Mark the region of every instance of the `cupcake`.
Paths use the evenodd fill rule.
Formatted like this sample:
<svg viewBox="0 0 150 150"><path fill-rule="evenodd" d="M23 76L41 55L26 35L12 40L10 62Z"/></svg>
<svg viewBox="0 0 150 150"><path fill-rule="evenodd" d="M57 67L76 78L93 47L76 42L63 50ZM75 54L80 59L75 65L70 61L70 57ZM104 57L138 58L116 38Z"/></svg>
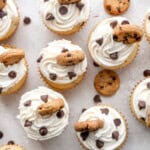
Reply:
<svg viewBox="0 0 150 150"><path fill-rule="evenodd" d="M82 81L85 75L87 67L87 60L85 55L82 49L78 46L73 44L69 41L65 40L57 40L59 41L54 41L50 43L49 43L47 47L42 49L40 53L39 57L37 60L39 68L39 71L41 75L41 77L48 85L54 89L64 91L62 90L67 90L72 88L76 85L81 81Z"/></svg>
<svg viewBox="0 0 150 150"><path fill-rule="evenodd" d="M26 150L24 148L20 146L15 144L16 145L4 145L0 147L0 150Z"/></svg>
<svg viewBox="0 0 150 150"><path fill-rule="evenodd" d="M133 114L136 118L139 121L145 125L149 127L150 127L150 103L149 99L150 93L150 79L149 77L145 79L144 80L139 82L135 87L132 92L130 100L130 107Z"/></svg>
<svg viewBox="0 0 150 150"><path fill-rule="evenodd" d="M18 9L16 5L16 1L14 0L0 0L0 27L1 31L0 29L0 41L6 40L7 39L12 36L15 32L19 24L19 20L20 20Z"/></svg>
<svg viewBox="0 0 150 150"><path fill-rule="evenodd" d="M79 119L75 124L75 130L77 134L77 137L81 145L82 146L87 150L97 150L101 149L106 150L111 150L113 149L118 150L125 144L127 137L128 132L127 129L127 124L125 119L124 116L115 109L109 106L103 105L98 105L93 107L92 107L83 112Z"/></svg>
<svg viewBox="0 0 150 150"><path fill-rule="evenodd" d="M39 87L36 89L28 92L24 94L21 98L19 108L20 114L19 112L18 118L20 121L22 126L27 134L28 137L32 139L41 141L50 139L60 135L64 130L68 124L69 112L69 110L68 105L64 97L60 94L52 90L45 87Z"/></svg>
<svg viewBox="0 0 150 150"><path fill-rule="evenodd" d="M15 48L10 46L0 46L0 95L6 95L17 92L24 84L26 80L28 72L28 69L27 62L26 62L24 50Z"/></svg>
<svg viewBox="0 0 150 150"><path fill-rule="evenodd" d="M144 31L147 39L150 43L150 9L146 12L144 20Z"/></svg>
<svg viewBox="0 0 150 150"><path fill-rule="evenodd" d="M48 29L58 34L65 35L73 34L73 33L77 32L82 28L89 18L90 8L89 0L40 0L40 14L44 23Z"/></svg>
<svg viewBox="0 0 150 150"><path fill-rule="evenodd" d="M139 44L138 44L142 37L142 29L134 25L131 25L127 19L123 17L112 17L114 18L109 18L102 21L93 29L89 37L88 46L91 56L95 63L104 68L107 69L113 70L122 68L126 66L131 63L136 56L138 51ZM130 34L132 39L130 39L130 36L128 37L125 36L129 34ZM123 29L123 32L118 30ZM118 36L115 35L115 31L117 35L118 33ZM137 37L137 35L139 36L141 37Z"/></svg>

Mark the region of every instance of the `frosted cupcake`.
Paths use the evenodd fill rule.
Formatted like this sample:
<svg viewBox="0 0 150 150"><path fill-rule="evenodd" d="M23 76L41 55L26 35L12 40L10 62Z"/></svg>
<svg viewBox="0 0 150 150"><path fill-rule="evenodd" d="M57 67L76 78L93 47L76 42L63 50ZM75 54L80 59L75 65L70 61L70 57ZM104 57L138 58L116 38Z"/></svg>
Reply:
<svg viewBox="0 0 150 150"><path fill-rule="evenodd" d="M144 31L147 39L150 43L150 9L146 12L144 20Z"/></svg>
<svg viewBox="0 0 150 150"><path fill-rule="evenodd" d="M0 41L1 41L5 40L12 36L15 32L19 24L19 20L20 20L18 9L16 5L16 1L14 0L0 0Z"/></svg>
<svg viewBox="0 0 150 150"><path fill-rule="evenodd" d="M148 78L138 83L133 90L131 96L130 103L130 107L132 112L136 118L138 120L144 124L145 125L149 127L150 127L150 99L149 101L150 93L150 78Z"/></svg>
<svg viewBox="0 0 150 150"><path fill-rule="evenodd" d="M87 60L85 55L82 49L78 46L73 44L69 41L65 40L57 40L59 41L54 41L50 43L49 43L47 47L42 49L40 53L39 57L37 60L39 68L39 71L43 80L51 87L57 90L67 90L72 88L80 82L82 81L85 75L87 67Z"/></svg>
<svg viewBox="0 0 150 150"><path fill-rule="evenodd" d="M32 139L41 141L50 139L60 135L64 130L68 124L69 112L68 104L67 103L64 97L60 94L52 90L45 87L40 87L36 89L28 92L24 94L21 98L19 108L20 113L19 113L18 117L20 121L22 126L27 134L28 137Z"/></svg>
<svg viewBox="0 0 150 150"><path fill-rule="evenodd" d="M77 134L77 137L81 145L87 150L97 150L101 149L106 150L114 150L112 149L119 150L123 146L127 138L128 131L127 130L127 125L126 121L122 115L122 114L113 108L109 106L102 105L98 105L93 107L92 107L83 112L78 121L75 125L75 129Z"/></svg>
<svg viewBox="0 0 150 150"><path fill-rule="evenodd" d="M0 46L0 95L7 95L18 91L24 84L26 80L28 72L28 69L27 62L26 62L24 50L10 47L11 46Z"/></svg>
<svg viewBox="0 0 150 150"><path fill-rule="evenodd" d="M44 23L45 24L47 28L56 33L59 34L65 35L72 34L80 30L88 20L90 11L90 7L89 0L70 0L72 1L66 0L40 0L40 14Z"/></svg>
<svg viewBox="0 0 150 150"><path fill-rule="evenodd" d="M122 17L114 17L112 18L106 19L100 22L92 31L89 37L88 46L91 56L95 63L104 68L109 69L118 69L126 66L131 63L136 56L138 51L138 42L137 42L130 44L124 44L126 43L116 41L114 34L114 29L119 26L128 25L130 25L129 21L126 18Z"/></svg>

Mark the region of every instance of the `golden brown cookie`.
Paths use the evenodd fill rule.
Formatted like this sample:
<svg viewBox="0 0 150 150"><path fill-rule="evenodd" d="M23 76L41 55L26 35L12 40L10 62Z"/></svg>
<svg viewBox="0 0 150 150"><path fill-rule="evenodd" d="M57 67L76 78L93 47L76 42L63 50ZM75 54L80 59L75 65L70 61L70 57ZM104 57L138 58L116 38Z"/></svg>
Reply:
<svg viewBox="0 0 150 150"><path fill-rule="evenodd" d="M56 112L60 110L60 109L64 107L64 101L61 99L55 99L57 100L53 100L44 104L40 105L37 110L38 114L40 114L42 116L51 115Z"/></svg>
<svg viewBox="0 0 150 150"><path fill-rule="evenodd" d="M146 114L146 123L149 128L150 126L150 106L148 106Z"/></svg>
<svg viewBox="0 0 150 150"><path fill-rule="evenodd" d="M24 148L17 145L3 145L5 146L1 146L0 149L1 150L26 150Z"/></svg>
<svg viewBox="0 0 150 150"><path fill-rule="evenodd" d="M10 50L6 52L1 54L0 57L0 62L5 64L6 66L11 65L12 65L19 62L19 61L25 57L25 54L23 50L21 49L10 49Z"/></svg>
<svg viewBox="0 0 150 150"><path fill-rule="evenodd" d="M103 70L101 71L97 74L95 78L94 85L98 93L100 93L102 95L106 96L110 96L116 93L117 89L118 90L120 86L120 80L118 75L114 71L108 70Z"/></svg>
<svg viewBox="0 0 150 150"><path fill-rule="evenodd" d="M104 6L107 12L112 15L119 15L123 13L128 9L130 4L130 0L104 0Z"/></svg>
<svg viewBox="0 0 150 150"><path fill-rule="evenodd" d="M6 4L6 0L0 0L0 9L3 9L4 8Z"/></svg>
<svg viewBox="0 0 150 150"><path fill-rule="evenodd" d="M65 4L69 4L76 3L80 2L82 0L58 0L61 5Z"/></svg>
<svg viewBox="0 0 150 150"><path fill-rule="evenodd" d="M101 128L103 128L104 124L103 120L98 119L96 120L88 120L83 122L79 122L75 123L75 126L74 127L77 132L86 131L91 131L89 132L94 131L95 131Z"/></svg>
<svg viewBox="0 0 150 150"><path fill-rule="evenodd" d="M61 65L62 66L71 66L77 64L81 62L85 59L85 55L84 52L83 52L79 50L75 50L73 51L68 51L64 52L57 56L57 64Z"/></svg>

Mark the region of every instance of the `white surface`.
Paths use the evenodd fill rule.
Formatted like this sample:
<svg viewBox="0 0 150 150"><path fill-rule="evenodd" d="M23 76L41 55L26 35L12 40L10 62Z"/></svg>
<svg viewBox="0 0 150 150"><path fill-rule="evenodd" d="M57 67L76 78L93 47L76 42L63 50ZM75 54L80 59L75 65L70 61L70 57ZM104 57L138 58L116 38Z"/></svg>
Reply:
<svg viewBox="0 0 150 150"><path fill-rule="evenodd" d="M36 60L38 55L41 48L45 47L47 43L53 40L58 39L62 39L63 37L54 34L47 30L42 23L38 11L38 5L37 0L17 0L19 6L21 17L21 23L17 32L7 43L10 43L20 48L24 48L26 52L30 70L28 80L25 86L16 94L9 96L4 97L0 97L0 128L4 133L4 138L0 140L0 144L5 144L9 140L13 140L17 143L26 147L27 150L68 150L66 149L75 150L80 150L81 148L77 140L73 127L74 122L78 119L82 108L87 108L94 105L93 100L94 95L95 96L96 92L93 86L93 81L96 74L100 69L93 66L92 60L89 56L87 49L87 39L89 32L96 23L105 18L110 17L109 15L105 13L102 2L104 0L91 0L92 9L90 18L87 24L81 32L71 36L67 36L66 39L74 40L72 41L76 44L78 44L86 51L88 58L88 72L84 81L80 85L73 89L68 92L65 92L64 95L69 102L71 114L70 115L70 123L68 127L62 135L49 141L42 142L38 142L28 139L19 122L16 118L16 116L18 113L18 105L20 97L23 93L29 90L36 88L40 85L45 85L40 79L37 71L37 67ZM128 121L129 125L129 135L128 140L123 150L149 150L150 144L149 140L150 138L150 129L148 129L135 120L131 113L129 109L129 98L130 92L133 87L137 81L144 78L142 74L145 69L150 69L149 63L150 53L150 45L144 38L141 45L139 54L133 63L129 66L124 69L117 71L119 73L121 80L121 85L120 89L117 94L112 97L108 98L102 97L103 103L111 104L120 110L126 117ZM145 13L150 5L150 0L132 0L130 8L128 12L123 15L131 20L132 22L142 26L143 22L143 18ZM31 24L27 26L23 25L22 20L24 16L30 16L32 20Z"/></svg>

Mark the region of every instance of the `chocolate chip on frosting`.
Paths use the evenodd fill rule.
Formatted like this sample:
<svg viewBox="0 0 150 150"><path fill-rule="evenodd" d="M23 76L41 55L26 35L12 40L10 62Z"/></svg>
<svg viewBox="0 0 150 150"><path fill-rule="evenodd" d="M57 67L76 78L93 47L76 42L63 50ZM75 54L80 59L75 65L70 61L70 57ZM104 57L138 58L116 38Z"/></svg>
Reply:
<svg viewBox="0 0 150 150"><path fill-rule="evenodd" d="M103 38L99 38L101 39L96 40L96 43L100 45L100 47L103 43Z"/></svg>
<svg viewBox="0 0 150 150"><path fill-rule="evenodd" d="M68 13L68 8L65 6L61 6L59 9L60 14L63 15L64 15Z"/></svg>
<svg viewBox="0 0 150 150"><path fill-rule="evenodd" d="M69 79L72 80L75 76L76 78L76 73L72 72L68 72Z"/></svg>
<svg viewBox="0 0 150 150"><path fill-rule="evenodd" d="M8 74L8 76L12 79L14 79L17 75L18 74L14 71L10 71Z"/></svg>
<svg viewBox="0 0 150 150"><path fill-rule="evenodd" d="M56 115L59 119L63 117L64 115L64 111L63 110L59 110Z"/></svg>
<svg viewBox="0 0 150 150"><path fill-rule="evenodd" d="M143 109L147 108L146 107L146 105L145 101L139 101L138 106L140 110Z"/></svg>
<svg viewBox="0 0 150 150"><path fill-rule="evenodd" d="M45 102L46 104L48 101L48 95L42 95L41 98L41 100Z"/></svg>
<svg viewBox="0 0 150 150"><path fill-rule="evenodd" d="M104 146L104 142L100 140L96 140L96 145L99 149L103 147Z"/></svg>
<svg viewBox="0 0 150 150"><path fill-rule="evenodd" d="M81 11L83 9L84 5L83 3L79 2L76 4L76 7Z"/></svg>
<svg viewBox="0 0 150 150"><path fill-rule="evenodd" d="M82 113L86 111L88 109L84 108L82 109Z"/></svg>
<svg viewBox="0 0 150 150"><path fill-rule="evenodd" d="M32 122L28 120L26 120L24 126L24 127L28 127L32 126Z"/></svg>
<svg viewBox="0 0 150 150"><path fill-rule="evenodd" d="M64 48L63 49L61 52L64 53L70 51L68 49Z"/></svg>
<svg viewBox="0 0 150 150"><path fill-rule="evenodd" d="M49 76L51 80L55 81L57 79L57 75L54 73L50 73Z"/></svg>
<svg viewBox="0 0 150 150"><path fill-rule="evenodd" d="M39 130L40 135L43 136L47 135L48 131L49 130L45 127L41 127Z"/></svg>
<svg viewBox="0 0 150 150"><path fill-rule="evenodd" d="M1 19L7 15L7 13L2 10L0 10L0 19Z"/></svg>
<svg viewBox="0 0 150 150"><path fill-rule="evenodd" d="M53 14L51 13L47 13L46 18L44 18L48 21L56 19L55 18Z"/></svg>
<svg viewBox="0 0 150 150"><path fill-rule="evenodd" d="M118 52L116 52L111 54L110 53L110 58L113 60L117 60L118 58Z"/></svg>
<svg viewBox="0 0 150 150"><path fill-rule="evenodd" d="M82 140L84 141L88 138L89 134L89 131L84 131L86 132L81 132L80 137L81 135Z"/></svg>
<svg viewBox="0 0 150 150"><path fill-rule="evenodd" d="M26 107L32 106L31 105L31 100L29 100L25 102L24 105Z"/></svg>
<svg viewBox="0 0 150 150"><path fill-rule="evenodd" d="M102 113L103 114L108 115L109 113L109 109L105 108L101 108L103 109L100 109Z"/></svg>
<svg viewBox="0 0 150 150"><path fill-rule="evenodd" d="M102 102L100 96L101 95L95 95L93 99L95 103L101 103Z"/></svg>
<svg viewBox="0 0 150 150"><path fill-rule="evenodd" d="M114 118L114 123L116 126L116 127L121 125L121 120L117 118L115 120Z"/></svg>
<svg viewBox="0 0 150 150"><path fill-rule="evenodd" d="M43 58L42 54L37 60L38 63L40 63Z"/></svg>
<svg viewBox="0 0 150 150"><path fill-rule="evenodd" d="M150 89L150 82L147 83L147 88Z"/></svg>
<svg viewBox="0 0 150 150"><path fill-rule="evenodd" d="M114 131L112 134L112 138L116 140L117 142L119 137L119 132L118 131Z"/></svg>
<svg viewBox="0 0 150 150"><path fill-rule="evenodd" d="M112 22L111 21L110 25L113 29L114 28L117 26L118 22L116 20Z"/></svg>
<svg viewBox="0 0 150 150"><path fill-rule="evenodd" d="M124 22L123 20L121 24L123 25L128 24L130 24L128 20L124 20Z"/></svg>

